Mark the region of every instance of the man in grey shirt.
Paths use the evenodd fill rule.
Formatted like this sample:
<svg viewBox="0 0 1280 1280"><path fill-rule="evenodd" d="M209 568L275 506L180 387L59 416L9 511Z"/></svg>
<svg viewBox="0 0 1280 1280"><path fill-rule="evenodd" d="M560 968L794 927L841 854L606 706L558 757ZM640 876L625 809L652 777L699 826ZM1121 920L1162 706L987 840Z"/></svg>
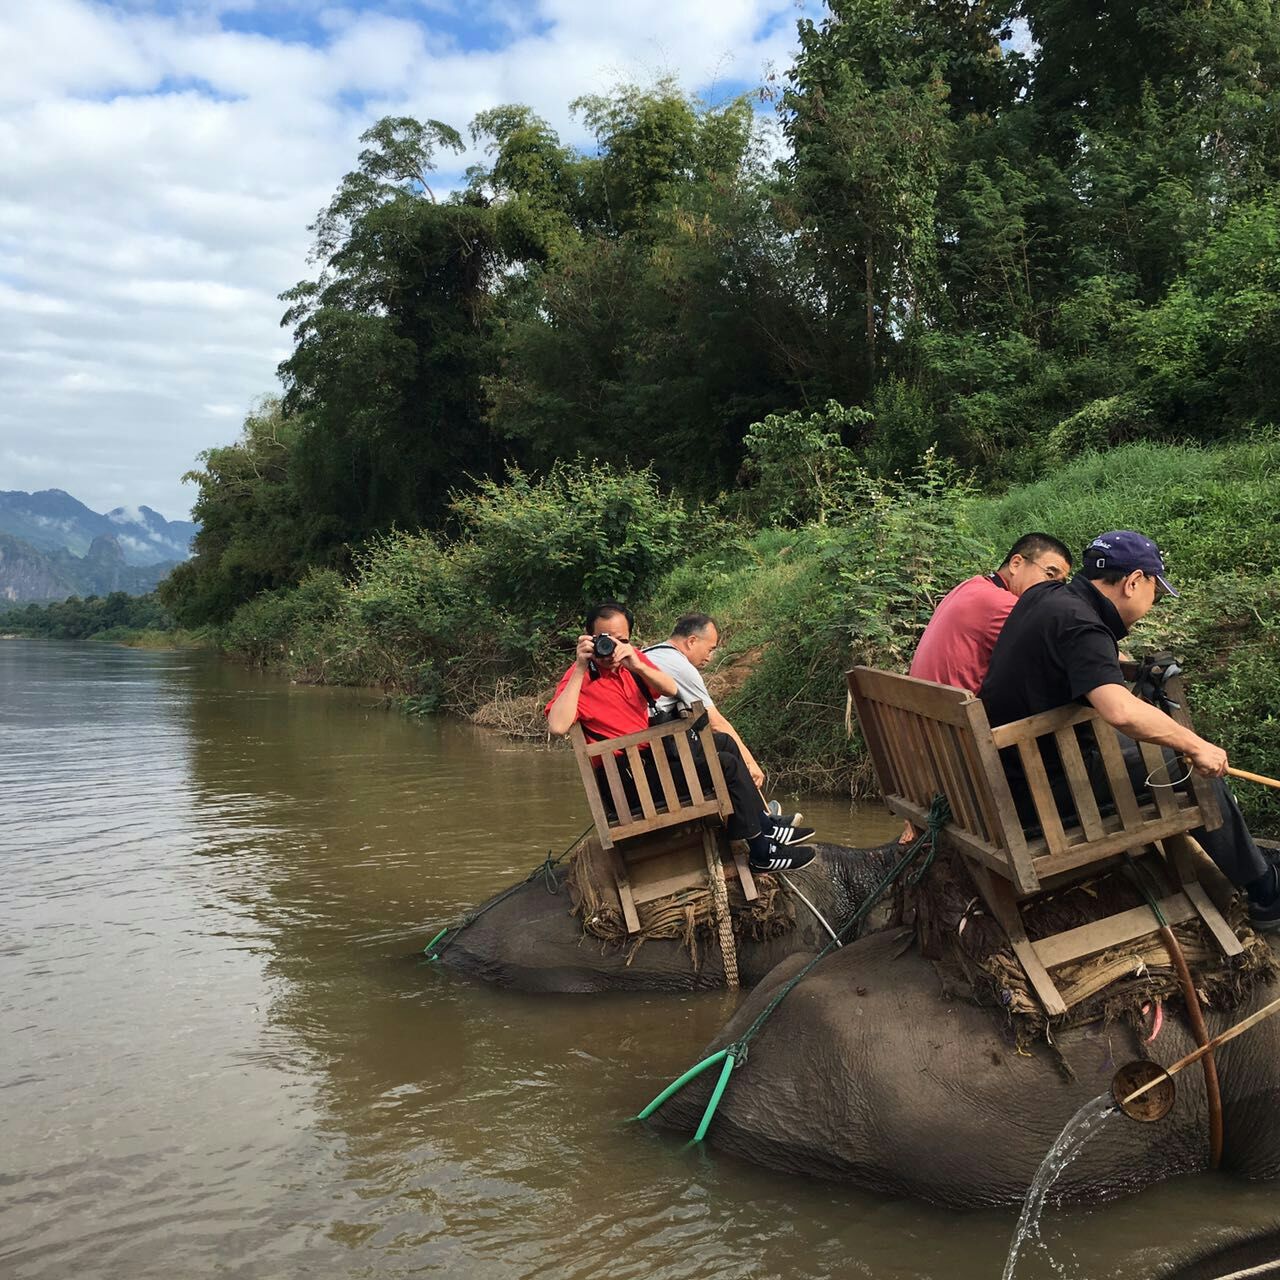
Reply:
<svg viewBox="0 0 1280 1280"><path fill-rule="evenodd" d="M654 664L674 678L677 685L677 695L658 698L656 706L660 712L670 711L678 705L687 707L699 699L707 712L710 726L714 732L725 734L735 742L750 776L757 788L763 786L764 774L754 757L732 725L715 706L700 672L719 648L718 628L713 618L706 614L692 613L684 615L677 620L668 641L647 648L644 653Z"/></svg>
<svg viewBox="0 0 1280 1280"><path fill-rule="evenodd" d="M678 618L668 641L644 649L644 656L676 681L676 696L664 695L656 700L655 710L665 713L701 700L728 780L731 774L741 777L740 770L744 767L758 795L764 780L763 771L732 725L715 706L700 672L719 647L718 626L708 614L690 613ZM773 838L781 845L799 845L803 847L775 850L776 855L769 864L752 859L753 868L764 870L789 870L805 865L813 856L813 850L803 844L815 834L813 829L799 826L801 814L781 815L775 806L761 815L767 826L771 821ZM737 784L730 783L731 795Z"/></svg>

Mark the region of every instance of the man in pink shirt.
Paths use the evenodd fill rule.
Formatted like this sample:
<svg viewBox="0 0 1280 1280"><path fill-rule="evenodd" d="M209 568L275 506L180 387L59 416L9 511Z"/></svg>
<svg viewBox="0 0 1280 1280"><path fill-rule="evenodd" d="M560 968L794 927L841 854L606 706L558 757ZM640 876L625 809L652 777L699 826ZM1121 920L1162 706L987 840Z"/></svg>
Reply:
<svg viewBox="0 0 1280 1280"><path fill-rule="evenodd" d="M1037 531L1019 537L997 571L968 579L957 586L939 603L918 644L908 673L913 677L962 688L977 694L987 673L993 648L1007 617L1024 591L1045 581L1063 581L1071 572L1072 556L1062 541Z"/></svg>
<svg viewBox="0 0 1280 1280"><path fill-rule="evenodd" d="M997 571L968 579L951 590L939 604L920 639L909 669L910 676L968 690L977 696L990 664L991 654L1004 623L1023 592L1046 581L1062 581L1069 576L1073 561L1066 544L1046 533L1025 533L1015 542ZM905 826L899 842L909 843L917 834L910 821Z"/></svg>

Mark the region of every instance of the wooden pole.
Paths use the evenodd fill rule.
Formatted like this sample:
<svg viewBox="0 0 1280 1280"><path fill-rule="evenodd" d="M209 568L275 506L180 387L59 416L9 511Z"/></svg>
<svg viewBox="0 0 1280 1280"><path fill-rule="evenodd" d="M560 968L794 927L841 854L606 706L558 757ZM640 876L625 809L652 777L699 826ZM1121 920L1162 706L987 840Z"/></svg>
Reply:
<svg viewBox="0 0 1280 1280"><path fill-rule="evenodd" d="M1280 790L1280 780L1233 767L1227 767L1227 775L1236 778L1253 782Z"/></svg>
<svg viewBox="0 0 1280 1280"><path fill-rule="evenodd" d="M1126 1096L1121 1102L1121 1106L1126 1105L1194 1063L1219 1046L1238 1036L1280 1010L1280 997L1257 1011L1166 1068L1161 1075Z"/></svg>
<svg viewBox="0 0 1280 1280"><path fill-rule="evenodd" d="M1203 1051L1201 1064L1205 1083L1209 1125L1210 1168L1215 1170L1220 1167L1223 1144L1223 1121L1220 1088L1216 1065L1212 1052L1212 1045L1203 1016L1199 998L1182 950L1171 928L1162 922L1160 933L1178 976L1191 1029Z"/></svg>

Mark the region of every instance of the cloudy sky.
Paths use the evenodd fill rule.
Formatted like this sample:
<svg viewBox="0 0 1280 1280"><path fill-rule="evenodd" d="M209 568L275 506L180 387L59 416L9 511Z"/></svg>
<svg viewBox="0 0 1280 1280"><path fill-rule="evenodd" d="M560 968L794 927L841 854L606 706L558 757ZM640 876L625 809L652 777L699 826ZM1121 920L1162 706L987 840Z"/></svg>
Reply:
<svg viewBox="0 0 1280 1280"><path fill-rule="evenodd" d="M233 440L252 401L276 389L275 367L289 349L277 295L307 274L308 225L356 160L359 133L386 113L436 117L464 130L478 110L504 102L529 103L574 143L588 142L566 107L579 94L669 74L716 101L759 83L766 71L788 65L798 16L821 17L821 0L366 0L331 7L311 0L0 0L0 431L0 489L63 488L97 510L146 503L170 518L186 517L193 494L179 479L201 449ZM475 157L465 156L441 176L446 188Z"/></svg>

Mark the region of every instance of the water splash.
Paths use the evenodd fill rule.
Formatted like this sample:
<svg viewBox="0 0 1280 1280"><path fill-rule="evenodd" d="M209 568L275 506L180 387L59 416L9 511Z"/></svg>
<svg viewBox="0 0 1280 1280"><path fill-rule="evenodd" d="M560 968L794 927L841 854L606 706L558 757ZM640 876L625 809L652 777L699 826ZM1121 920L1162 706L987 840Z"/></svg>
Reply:
<svg viewBox="0 0 1280 1280"><path fill-rule="evenodd" d="M1048 1192L1061 1174L1078 1155L1088 1141L1117 1110L1110 1095L1104 1094L1094 1098L1083 1105L1067 1123L1042 1162L1026 1195L1001 1280L1012 1280L1019 1254L1024 1244L1033 1237L1040 1241L1040 1220Z"/></svg>

